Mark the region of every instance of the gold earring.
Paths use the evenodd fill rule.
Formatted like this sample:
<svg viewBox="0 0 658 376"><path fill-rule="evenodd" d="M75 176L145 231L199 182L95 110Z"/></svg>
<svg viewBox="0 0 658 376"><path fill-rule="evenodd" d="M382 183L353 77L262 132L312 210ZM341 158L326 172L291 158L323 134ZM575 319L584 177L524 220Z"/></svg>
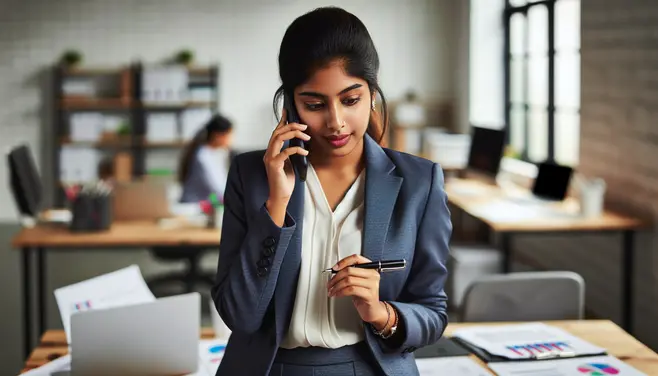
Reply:
<svg viewBox="0 0 658 376"><path fill-rule="evenodd" d="M371 106L372 110L375 110L376 102L373 98L372 104Z"/></svg>

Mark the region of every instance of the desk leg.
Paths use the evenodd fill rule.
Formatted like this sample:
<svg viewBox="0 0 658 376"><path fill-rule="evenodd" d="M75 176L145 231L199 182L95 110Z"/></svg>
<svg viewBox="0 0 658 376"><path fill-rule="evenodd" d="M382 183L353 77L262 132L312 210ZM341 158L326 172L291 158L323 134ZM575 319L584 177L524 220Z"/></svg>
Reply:
<svg viewBox="0 0 658 376"><path fill-rule="evenodd" d="M31 282L32 278L31 271L31 261L32 251L29 247L22 250L22 262L23 284L23 312L24 320L23 324L24 328L23 338L24 346L24 359L27 359L32 349L32 321L33 317L32 306L32 287Z"/></svg>
<svg viewBox="0 0 658 376"><path fill-rule="evenodd" d="M38 317L37 340L38 342L46 329L47 310L46 299L45 291L46 293L46 276L45 272L46 268L46 256L43 248L37 248L37 283L36 285L38 289L37 293L38 301L37 313Z"/></svg>
<svg viewBox="0 0 658 376"><path fill-rule="evenodd" d="M505 275L511 272L512 257L511 252L511 241L510 243L511 234L503 231L500 235L500 244L499 246L501 250L502 254L502 270Z"/></svg>
<svg viewBox="0 0 658 376"><path fill-rule="evenodd" d="M634 278L634 231L623 231L623 250L622 274L622 313L623 327L628 333L632 334L633 314L633 307L634 301L633 296L634 290L633 286Z"/></svg>

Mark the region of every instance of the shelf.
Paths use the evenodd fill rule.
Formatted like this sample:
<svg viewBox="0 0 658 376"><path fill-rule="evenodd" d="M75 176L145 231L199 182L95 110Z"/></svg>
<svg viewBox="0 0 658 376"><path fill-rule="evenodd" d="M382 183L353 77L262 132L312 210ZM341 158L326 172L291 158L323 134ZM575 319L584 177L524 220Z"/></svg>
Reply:
<svg viewBox="0 0 658 376"><path fill-rule="evenodd" d="M114 98L101 99L87 98L63 98L61 102L61 107L66 110L128 110L132 108L130 99Z"/></svg>
<svg viewBox="0 0 658 376"><path fill-rule="evenodd" d="M113 75L117 75L122 74L127 71L128 67L94 67L74 68L62 67L62 74L66 76L92 76Z"/></svg>
<svg viewBox="0 0 658 376"><path fill-rule="evenodd" d="M188 101L190 102L178 103L168 103L146 102L143 103L144 109L149 110L178 110L192 108L205 108L214 106L214 102L210 101Z"/></svg>
<svg viewBox="0 0 658 376"><path fill-rule="evenodd" d="M185 147L188 143L189 142L182 141L160 142L153 142L145 141L141 144L146 148L180 148Z"/></svg>
<svg viewBox="0 0 658 376"><path fill-rule="evenodd" d="M132 146L132 142L130 138L124 139L111 140L89 141L72 141L66 137L60 140L60 146L78 146L83 147L106 148L127 148Z"/></svg>
<svg viewBox="0 0 658 376"><path fill-rule="evenodd" d="M192 75L210 75L212 72L212 68L208 67L196 66L190 66L192 67L188 67L188 73Z"/></svg>

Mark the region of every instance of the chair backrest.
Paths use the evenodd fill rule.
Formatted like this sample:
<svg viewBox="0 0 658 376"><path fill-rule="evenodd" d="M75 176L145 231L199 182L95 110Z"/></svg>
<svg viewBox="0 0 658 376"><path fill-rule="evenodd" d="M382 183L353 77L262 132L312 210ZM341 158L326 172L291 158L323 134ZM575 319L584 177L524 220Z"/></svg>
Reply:
<svg viewBox="0 0 658 376"><path fill-rule="evenodd" d="M9 173L9 184L19 211L23 215L33 217L37 217L42 201L42 185L38 171L33 157L29 147L25 143L12 148L7 155L7 162Z"/></svg>
<svg viewBox="0 0 658 376"><path fill-rule="evenodd" d="M513 273L502 275L493 275L480 278L471 284L465 293L461 315L463 321L477 322L492 321L530 321L553 320L578 320L584 317L585 284L583 278L577 273L566 271L551 271L549 272L531 272Z"/></svg>

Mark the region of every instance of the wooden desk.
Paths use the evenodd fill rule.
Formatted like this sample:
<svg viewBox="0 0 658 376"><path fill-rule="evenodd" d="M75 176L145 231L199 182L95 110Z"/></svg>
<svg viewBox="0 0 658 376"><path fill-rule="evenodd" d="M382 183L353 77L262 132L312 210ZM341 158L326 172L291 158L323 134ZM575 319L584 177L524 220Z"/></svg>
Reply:
<svg viewBox="0 0 658 376"><path fill-rule="evenodd" d="M45 287L46 259L46 251L79 249L89 251L103 249L125 249L130 250L160 246L185 246L206 247L210 248L219 246L220 230L200 227L186 226L171 228L164 228L153 222L115 222L108 231L89 233L72 233L62 224L40 224L31 228L24 228L13 238L12 246L22 251L24 315L25 319L24 330L24 353L26 358L33 346L33 317L36 312L37 320L36 336L41 336L45 327L46 303ZM36 303L32 301L35 294L37 298ZM36 278L36 283L32 283L34 274Z"/></svg>
<svg viewBox="0 0 658 376"><path fill-rule="evenodd" d="M578 204L572 198L558 203L531 203L532 197L529 191L519 188L502 189L501 187L474 180L462 179L447 179L445 187L449 202L459 209L482 222L501 235L500 247L503 254L503 272L510 272L511 262L511 238L514 234L551 233L570 234L588 232L622 232L622 243L623 261L621 265L622 287L622 317L624 329L632 333L634 238L636 231L650 225L638 218L606 210L600 217L588 218L580 216Z"/></svg>
<svg viewBox="0 0 658 376"><path fill-rule="evenodd" d="M566 321L546 322L550 325L554 325L596 345L607 349L609 354L618 358L633 367L649 375L658 375L658 355L625 332L612 322L605 320L598 320L594 321ZM65 334L62 330L51 330L44 334L38 347L32 352L21 373L40 366L61 356L67 354L68 350ZM445 333L446 337L458 329L474 325L506 325L510 323L494 323L490 324L476 323L457 323L449 325ZM214 334L211 328L203 328L201 337L205 339L213 338ZM486 365L474 356L471 357L486 367Z"/></svg>

